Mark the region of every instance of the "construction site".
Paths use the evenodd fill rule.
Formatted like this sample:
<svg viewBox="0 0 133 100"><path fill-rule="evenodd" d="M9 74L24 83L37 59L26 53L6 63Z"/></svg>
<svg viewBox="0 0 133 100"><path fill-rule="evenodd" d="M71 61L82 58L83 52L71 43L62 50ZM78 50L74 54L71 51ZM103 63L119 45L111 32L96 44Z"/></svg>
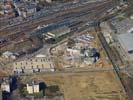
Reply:
<svg viewBox="0 0 133 100"><path fill-rule="evenodd" d="M19 91L15 95L19 94L20 91L18 90L21 83L27 84L30 79L39 82L43 82L47 84L47 86L58 86L60 91L63 96L62 100L133 100L128 98L132 95L132 79L127 72L123 60L122 60L118 50L115 48L115 44L114 39L111 35L112 33L111 28L107 26L109 19L113 19L116 15L123 11L127 8L131 6L130 4L121 4L114 0L98 0L94 1L82 0L72 2L65 2L49 6L48 8L44 7L44 9L37 12L33 5L33 9L28 11L30 15L32 12L32 16L24 15L22 19L19 17L6 21L0 20L1 23L4 22L2 26L0 26L0 69L1 77L14 76L17 78L18 85L12 92L11 90L11 95L14 95L14 91ZM34 96L34 89L30 86L32 91ZM22 97L26 99L27 95L25 95ZM36 84L32 83L30 84L34 86ZM45 98L45 95L41 96ZM40 90L37 86L38 91ZM29 8L28 6L25 7Z"/></svg>
<svg viewBox="0 0 133 100"><path fill-rule="evenodd" d="M54 74L50 73L46 73L42 74L41 73L28 75L29 76L23 76L21 81L25 83L26 82L28 81L28 77L34 80L38 81L42 81L49 85L55 85L59 86L61 92L64 96L64 100L128 100L128 98L124 88L119 78L115 72L111 63L97 36L95 32L83 32L83 33L76 36L63 43L62 44L51 49L50 54L55 60L56 68L56 70ZM82 46L82 48L89 45L90 48L96 48L96 49L100 54L100 58L95 63L92 61L94 63L86 63L82 60L78 61L80 56L79 57L80 53L79 51L77 52L76 50L76 54L75 56L75 52L70 53L70 51L68 52L66 51L68 47L68 43L72 45L69 45L69 49L73 49L74 51L73 46L74 48L76 44L78 45L78 47ZM73 63L71 63L68 59L68 63L64 58L66 57L69 56L67 57L73 56ZM87 37L87 34L90 40L89 41L85 38L83 37ZM76 43L75 44L74 40L77 42L79 43ZM78 63L78 66L76 66L76 63ZM78 55L78 58L74 58L77 57ZM89 62L90 58L88 61Z"/></svg>
<svg viewBox="0 0 133 100"><path fill-rule="evenodd" d="M112 67L112 65L104 49L103 48L101 43L98 38L96 33L93 31L88 31L86 32L76 33L80 35L78 35L73 37L74 38L69 39L61 44L57 46L50 49L50 53L51 55L55 60L56 68L60 70L80 68L95 69L111 69Z"/></svg>

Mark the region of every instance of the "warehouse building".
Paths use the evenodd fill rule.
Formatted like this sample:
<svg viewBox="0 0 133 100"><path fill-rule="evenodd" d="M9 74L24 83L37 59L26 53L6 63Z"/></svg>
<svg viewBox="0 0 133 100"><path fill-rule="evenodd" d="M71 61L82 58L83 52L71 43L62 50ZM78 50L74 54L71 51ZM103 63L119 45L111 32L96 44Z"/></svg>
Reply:
<svg viewBox="0 0 133 100"><path fill-rule="evenodd" d="M129 30L128 31L126 34L122 34L118 35L119 43L120 41L121 46L127 54L130 60L133 61L133 28Z"/></svg>

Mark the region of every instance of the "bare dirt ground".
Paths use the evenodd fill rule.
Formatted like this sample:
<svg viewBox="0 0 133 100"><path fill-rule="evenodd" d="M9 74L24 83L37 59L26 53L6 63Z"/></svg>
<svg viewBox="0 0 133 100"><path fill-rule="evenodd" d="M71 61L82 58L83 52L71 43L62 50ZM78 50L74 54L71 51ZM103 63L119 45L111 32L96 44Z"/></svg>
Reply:
<svg viewBox="0 0 133 100"><path fill-rule="evenodd" d="M49 75L51 74L39 75L34 75L32 78L32 79L36 80L40 80L45 82L48 85L57 85L61 88L60 89L64 94L64 96L65 100L127 100L126 96L123 91L118 79L116 77L113 72L91 72L87 73L78 73L68 74L70 73L62 74L57 74ZM26 77L25 79L27 80L30 79ZM31 79L31 77L29 78Z"/></svg>
<svg viewBox="0 0 133 100"><path fill-rule="evenodd" d="M129 98L129 100L133 100L133 76L129 76L128 74L124 73L122 73L122 74L124 81L124 82L126 89L127 94Z"/></svg>

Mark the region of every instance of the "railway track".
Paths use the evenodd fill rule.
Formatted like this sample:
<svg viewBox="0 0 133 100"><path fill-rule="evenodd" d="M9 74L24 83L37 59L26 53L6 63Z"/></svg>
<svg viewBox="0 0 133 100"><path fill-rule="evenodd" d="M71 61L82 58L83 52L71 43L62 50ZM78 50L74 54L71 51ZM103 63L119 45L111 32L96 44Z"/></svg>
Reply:
<svg viewBox="0 0 133 100"><path fill-rule="evenodd" d="M98 4L104 1L89 2L83 1L82 3L76 2L78 3L72 3L72 2L64 4L59 6L60 5L54 5L54 7L52 7L52 6L48 9L45 8L38 12L33 15L33 16L37 16L37 17L38 18L34 17L32 18L31 16L26 18L26 20L20 20L18 19L22 19L23 18L19 18L19 17L7 20L0 20L0 23L3 23L3 27L2 25L1 28L4 28L5 24L7 26L8 24L8 27L21 24L24 23L26 23L32 20L38 19L47 15L44 14L47 12L52 12L50 11L55 12L63 10L67 10L78 7L78 6L82 6L89 4L89 5L93 6L94 5L95 7L95 4ZM14 21L16 22L17 19L18 21L17 23L14 23L10 25L9 23L13 23L11 22ZM57 11L54 9L59 9ZM68 6L72 6L73 7L68 7ZM105 1L107 0L103 0ZM75 5L79 5L77 6ZM36 15L40 15L38 16Z"/></svg>
<svg viewBox="0 0 133 100"><path fill-rule="evenodd" d="M129 84L127 84L126 80L127 82L126 78L123 77L123 73L121 72L125 71L125 68L122 68L122 70L119 66L119 64L117 64L116 59L118 55L112 51L111 47L110 47L105 39L105 38L102 33L101 30L100 26L100 22L103 22L117 15L118 11L116 13L104 16L96 20L98 21L96 21L97 23L95 27L95 30L100 40L102 45L105 50L107 55L108 55L108 57L110 60L113 66L114 71L117 77L118 80L119 78L119 81L125 93L128 97L126 97L132 100L131 98L133 98L133 96L131 94L133 93L133 89L132 91L131 86L129 88ZM121 12L127 9L128 8L123 8Z"/></svg>
<svg viewBox="0 0 133 100"><path fill-rule="evenodd" d="M107 55L111 62L113 66L114 71L116 75L119 80L119 82L120 82L123 89L125 93L127 93L127 89L124 82L121 71L122 71L117 64L115 60L116 56L115 55L108 44L104 36L103 37L103 33L101 33L101 29L99 25L100 25L100 24L96 26L95 29L97 33L98 37L100 40L102 45L105 50Z"/></svg>
<svg viewBox="0 0 133 100"><path fill-rule="evenodd" d="M65 11L57 12L53 14L51 15L53 16L48 17L50 16L42 18L41 18L32 22L33 21L26 23L10 27L0 30L1 35L3 33L9 34L7 33L11 34L8 32L12 32L12 34L15 33L20 32L29 31L37 27L38 25L43 24L55 23L65 19L65 17L71 18L72 16L72 15L70 14L75 13L79 13L83 11L91 11L99 9L99 6L104 7L105 7L104 5L112 3L111 1L107 1L107 2L102 3L104 4L98 4L94 7L88 7L88 5L86 5L82 7L80 7ZM90 17L91 15L93 13L90 13ZM73 16L73 17L77 17L75 16ZM94 12L95 14L95 11Z"/></svg>
<svg viewBox="0 0 133 100"><path fill-rule="evenodd" d="M102 4L101 4L96 7L100 10L97 11L97 9L94 9L92 8L88 10L89 9L85 9L85 11L75 13L71 15L72 14L65 14L65 16L63 16L60 18L57 17L57 19L55 18L44 21L39 20L38 22L33 22L32 24L34 25L32 25L28 27L29 26L24 26L20 28L21 27L19 27L15 29L20 30L12 34L12 38L14 35L14 34L18 34L18 38L19 36L19 34L23 33L27 33L34 29L35 28L39 25L41 24L42 26L45 22L45 24L48 23L46 24L53 23L58 23L56 22L60 23L58 22L62 23L62 21L67 20L74 20L78 22L83 21L82 25L87 22L87 21L92 20L95 18L98 18L100 14L101 14L105 11L109 9L113 6L112 3L113 2L105 2L105 4ZM106 8L105 6L103 8L103 5L104 5L106 4ZM7 46L3 44L2 48L4 46ZM76 25L72 27L78 26L79 25ZM59 19L61 20L56 20ZM11 29L10 31L12 32ZM91 17L90 15L91 13ZM71 26L70 28L72 28Z"/></svg>

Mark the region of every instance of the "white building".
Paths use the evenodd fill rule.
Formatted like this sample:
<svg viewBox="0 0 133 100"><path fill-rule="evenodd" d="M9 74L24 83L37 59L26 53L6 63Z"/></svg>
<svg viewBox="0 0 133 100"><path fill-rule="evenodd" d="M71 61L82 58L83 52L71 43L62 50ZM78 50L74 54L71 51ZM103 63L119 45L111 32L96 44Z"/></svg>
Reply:
<svg viewBox="0 0 133 100"><path fill-rule="evenodd" d="M39 83L32 81L32 82L27 84L26 87L29 94L38 93L39 93Z"/></svg>
<svg viewBox="0 0 133 100"><path fill-rule="evenodd" d="M4 15L4 10L0 10L0 14L3 15Z"/></svg>
<svg viewBox="0 0 133 100"><path fill-rule="evenodd" d="M31 16L32 14L36 13L37 9L36 4L26 4L22 2L23 3L18 3L20 2L14 4L20 16L27 17L27 16Z"/></svg>
<svg viewBox="0 0 133 100"><path fill-rule="evenodd" d="M27 14L32 14L36 12L36 5L35 5L29 4L31 5L27 5L26 8Z"/></svg>
<svg viewBox="0 0 133 100"><path fill-rule="evenodd" d="M3 82L1 85L1 90L4 91L11 93L10 92L10 83L8 82Z"/></svg>
<svg viewBox="0 0 133 100"><path fill-rule="evenodd" d="M130 19L133 19L133 15L132 16L131 14Z"/></svg>

